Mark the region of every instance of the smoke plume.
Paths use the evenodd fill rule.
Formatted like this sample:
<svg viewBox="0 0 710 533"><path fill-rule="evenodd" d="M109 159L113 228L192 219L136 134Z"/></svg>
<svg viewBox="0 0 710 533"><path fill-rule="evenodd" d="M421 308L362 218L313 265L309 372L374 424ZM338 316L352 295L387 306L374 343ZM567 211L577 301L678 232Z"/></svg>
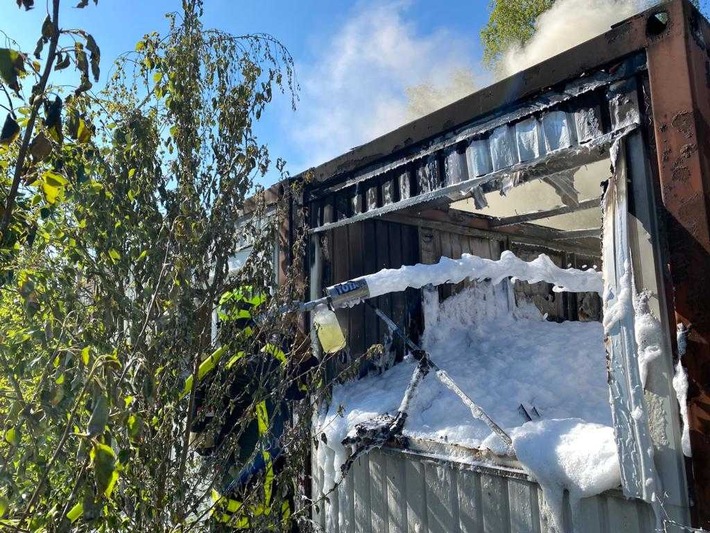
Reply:
<svg viewBox="0 0 710 533"><path fill-rule="evenodd" d="M532 39L523 47L513 47L506 52L502 62L502 75L508 76L532 66L573 47L609 30L611 26L631 16L648 7L652 3L647 0L558 0L551 8L540 16L536 22L536 32Z"/></svg>

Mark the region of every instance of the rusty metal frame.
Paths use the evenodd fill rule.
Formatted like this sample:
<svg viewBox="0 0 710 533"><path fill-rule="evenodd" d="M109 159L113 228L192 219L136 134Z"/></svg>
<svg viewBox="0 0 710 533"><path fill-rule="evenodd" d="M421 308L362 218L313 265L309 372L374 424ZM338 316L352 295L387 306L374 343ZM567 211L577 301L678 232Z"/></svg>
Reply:
<svg viewBox="0 0 710 533"><path fill-rule="evenodd" d="M653 123L657 152L657 184L663 209L661 215L667 242L666 282L669 310L667 328L672 332L680 324L691 328L683 363L689 374L690 388L688 397L692 455L691 464L691 491L693 523L699 527L710 529L710 210L710 26L689 2L673 1L660 8L667 12L669 23L665 32L649 43L647 52Z"/></svg>

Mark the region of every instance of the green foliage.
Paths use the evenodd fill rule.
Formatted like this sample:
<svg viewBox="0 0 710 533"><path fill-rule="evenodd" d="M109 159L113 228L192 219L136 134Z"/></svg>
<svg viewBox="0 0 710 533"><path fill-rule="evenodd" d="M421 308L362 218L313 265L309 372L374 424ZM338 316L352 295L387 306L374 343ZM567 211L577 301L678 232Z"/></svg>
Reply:
<svg viewBox="0 0 710 533"><path fill-rule="evenodd" d="M33 56L22 52L14 41L8 40L7 48L0 48L0 88L6 100L0 104L6 113L0 141L0 185L2 208L0 212L0 258L9 260L27 243L31 244L36 235L37 226L57 201L61 201L64 188L74 177L68 174L63 164L73 148L64 142L62 122L64 112L86 105L79 97L91 88L90 74L97 81L100 73L100 51L94 37L82 30L60 28L60 0L52 0L49 12L42 25ZM80 77L73 95L63 100L57 94L61 89L51 87L50 78L53 71L67 68L73 64ZM10 261L3 261L0 284L11 279L15 272L7 267ZM91 133L84 129L81 136L73 135L72 141L86 142ZM28 10L33 7L33 1L19 0L17 5ZM31 83L24 83L25 78L31 79Z"/></svg>
<svg viewBox="0 0 710 533"><path fill-rule="evenodd" d="M8 96L7 111L21 131L10 124L0 145L0 188L4 201L0 297L0 432L0 512L4 520L30 531L157 531L203 529L211 504L209 496L229 455L227 447L208 464L195 455L190 436L196 387L184 385L199 382L208 374L225 377L274 336L279 346L292 336L293 324L280 316L265 321L258 335L244 336L224 326L216 345L211 341L209 316L225 293L225 306L239 294L231 289L244 280L228 276L228 258L234 255L240 237L250 242L255 250L241 273L262 294L271 283L273 230L261 217L264 205L253 181L273 164L267 147L256 139L253 128L276 91L294 91L291 56L270 35L233 36L201 26L201 0L185 0L183 13L171 15L168 35L149 34L121 59L105 92L92 94L89 80L97 78L100 52L93 38L81 30L58 30L59 1L53 0L50 17L43 27L36 52L46 59L36 70L24 54L22 60L35 84L28 94L9 95L21 78L15 59L2 82ZM49 75L69 61L78 72L74 91L51 86ZM293 377L285 366L276 385L258 387L260 398L283 396ZM217 382L207 395L224 414L221 397L224 387ZM288 284L274 298L275 307L299 290ZM244 218L245 198L256 196L250 207L254 220ZM292 449L309 445L301 432Z"/></svg>
<svg viewBox="0 0 710 533"><path fill-rule="evenodd" d="M487 24L481 31L481 39L483 46L483 52L484 62L490 66L494 65L505 50L514 45L523 45L534 35L536 19L554 4L554 0L491 0L491 13Z"/></svg>

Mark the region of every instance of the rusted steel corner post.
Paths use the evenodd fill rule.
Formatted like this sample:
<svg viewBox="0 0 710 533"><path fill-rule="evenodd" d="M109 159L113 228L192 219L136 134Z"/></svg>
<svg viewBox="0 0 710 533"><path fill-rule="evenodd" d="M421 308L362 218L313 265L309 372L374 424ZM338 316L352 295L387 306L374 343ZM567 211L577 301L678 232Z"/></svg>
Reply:
<svg viewBox="0 0 710 533"><path fill-rule="evenodd" d="M657 33L659 26L649 27L648 63L654 125L657 148L659 184L663 207L662 217L666 228L669 255L667 264L673 309L669 319L672 332L679 323L691 327L683 363L688 372L690 385L688 398L692 455L692 478L689 482L693 496L693 520L696 526L710 529L710 225L709 221L710 207L710 26L689 2L674 1L657 8L668 14L668 25Z"/></svg>

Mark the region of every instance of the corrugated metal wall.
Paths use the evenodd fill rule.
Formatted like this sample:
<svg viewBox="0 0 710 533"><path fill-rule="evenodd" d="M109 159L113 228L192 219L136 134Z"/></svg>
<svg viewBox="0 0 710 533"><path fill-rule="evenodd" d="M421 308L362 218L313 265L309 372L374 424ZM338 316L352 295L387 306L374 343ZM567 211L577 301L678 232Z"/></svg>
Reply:
<svg viewBox="0 0 710 533"><path fill-rule="evenodd" d="M413 454L390 450L374 450L357 460L342 484L328 496L329 502L319 502L315 520L317 529L331 533L356 533L360 532L391 533L420 532L524 533L545 532L550 530L541 514L542 492L538 485L528 480L523 473L506 469L480 468L454 463L444 463ZM654 531L654 517L650 506L638 500L626 500L620 492L612 491L599 496L582 500L581 513L574 522L578 533L644 533ZM315 467L313 483L319 488L322 483L322 469ZM568 502L565 517L565 531L571 531L571 513Z"/></svg>

